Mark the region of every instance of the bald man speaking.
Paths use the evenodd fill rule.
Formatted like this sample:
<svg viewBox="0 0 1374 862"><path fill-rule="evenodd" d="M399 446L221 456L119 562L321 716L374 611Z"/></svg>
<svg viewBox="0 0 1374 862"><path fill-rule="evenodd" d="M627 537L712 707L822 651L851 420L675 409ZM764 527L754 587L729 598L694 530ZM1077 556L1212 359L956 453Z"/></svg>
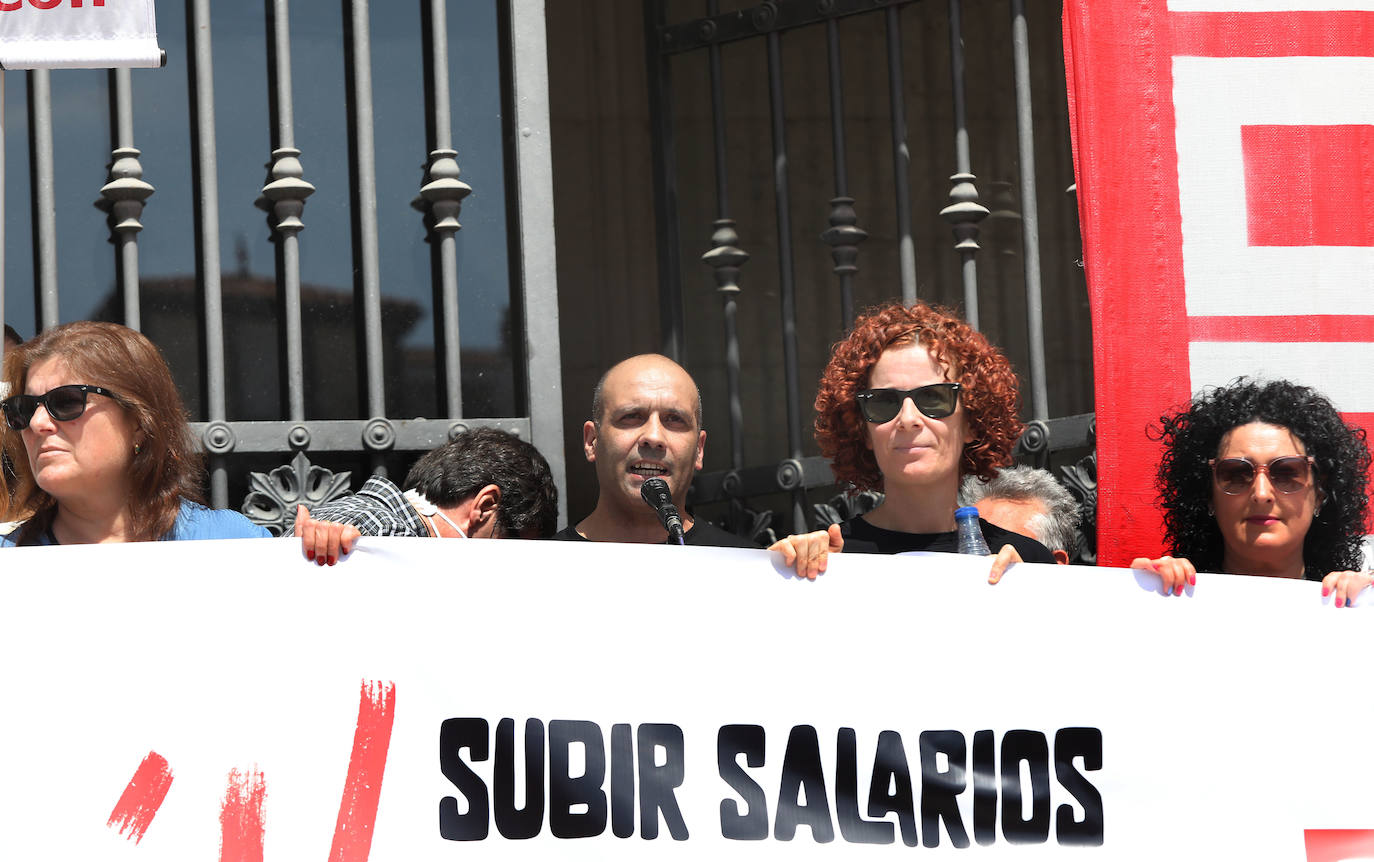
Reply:
<svg viewBox="0 0 1374 862"><path fill-rule="evenodd" d="M628 358L609 369L597 384L592 401L592 418L584 423L584 455L594 466L598 482L598 502L590 516L556 534L554 539L644 543L668 543L669 535L654 509L640 497L644 480L657 477L667 483L674 505L682 515L685 545L758 548L748 541L695 518L686 509L686 496L696 470L702 469L706 434L702 428L699 390L690 375L672 359L655 353Z"/></svg>

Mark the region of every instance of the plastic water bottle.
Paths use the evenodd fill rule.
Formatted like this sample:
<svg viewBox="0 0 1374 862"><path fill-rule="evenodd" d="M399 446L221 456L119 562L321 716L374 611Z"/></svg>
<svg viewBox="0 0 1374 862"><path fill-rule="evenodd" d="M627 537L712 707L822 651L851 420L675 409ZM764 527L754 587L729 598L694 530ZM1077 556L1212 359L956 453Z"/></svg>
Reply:
<svg viewBox="0 0 1374 862"><path fill-rule="evenodd" d="M957 528L957 547L958 553L985 556L991 553L982 532L979 521L979 513L976 507L959 507L955 513Z"/></svg>

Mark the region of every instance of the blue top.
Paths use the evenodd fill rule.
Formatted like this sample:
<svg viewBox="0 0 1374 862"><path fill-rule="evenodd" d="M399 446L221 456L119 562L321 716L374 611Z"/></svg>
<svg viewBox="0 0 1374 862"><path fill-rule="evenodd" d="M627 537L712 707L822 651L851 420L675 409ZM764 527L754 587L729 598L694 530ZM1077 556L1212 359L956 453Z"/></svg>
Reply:
<svg viewBox="0 0 1374 862"><path fill-rule="evenodd" d="M211 509L184 499L171 531L162 539L172 541L189 540L244 538L271 538L271 533L264 528L253 523L237 511ZM0 548L17 546L14 538L20 529L16 528L15 532L5 536L0 536ZM55 545L50 533L45 533L34 540L33 545Z"/></svg>

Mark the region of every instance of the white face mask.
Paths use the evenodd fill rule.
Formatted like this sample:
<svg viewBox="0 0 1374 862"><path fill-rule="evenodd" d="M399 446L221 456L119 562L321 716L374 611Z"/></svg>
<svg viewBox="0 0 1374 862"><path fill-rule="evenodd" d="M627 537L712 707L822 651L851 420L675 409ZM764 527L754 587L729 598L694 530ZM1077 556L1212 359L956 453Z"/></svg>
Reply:
<svg viewBox="0 0 1374 862"><path fill-rule="evenodd" d="M431 530L436 537L439 531L433 521L434 516L441 518L455 530L460 538L468 538L466 532L457 525L434 504L416 489L409 489L404 492L403 496L422 518L428 518Z"/></svg>

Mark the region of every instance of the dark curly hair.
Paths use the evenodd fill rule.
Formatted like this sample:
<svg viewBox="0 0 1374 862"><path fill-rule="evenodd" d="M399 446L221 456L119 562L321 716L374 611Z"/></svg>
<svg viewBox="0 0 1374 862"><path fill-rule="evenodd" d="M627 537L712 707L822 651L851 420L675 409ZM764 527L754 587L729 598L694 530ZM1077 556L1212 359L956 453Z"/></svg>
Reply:
<svg viewBox="0 0 1374 862"><path fill-rule="evenodd" d="M815 437L823 455L830 459L835 478L863 490L883 490L883 480L873 452L865 444L867 427L855 396L867 387L871 369L887 349L917 343L927 348L951 381L961 384L960 400L966 415L967 439L960 463L960 476L975 475L985 480L993 478L998 468L1011 463L1012 450L1024 427L1018 417L1019 399L1017 379L1006 357L984 337L948 309L918 303L909 307L897 302L891 302L865 310L847 337L833 346L831 357L821 377L816 402Z"/></svg>
<svg viewBox="0 0 1374 862"><path fill-rule="evenodd" d="M500 536L511 538L534 536L545 539L557 531L558 492L546 459L533 445L507 432L491 428L477 428L459 434L452 440L421 457L408 472L405 487L417 489L430 501L441 507L454 506L475 495L488 484L494 484L502 491L497 516Z"/></svg>
<svg viewBox="0 0 1374 862"><path fill-rule="evenodd" d="M1300 439L1315 462L1318 487L1324 498L1304 541L1305 577L1317 579L1332 571L1361 569L1361 543L1368 505L1366 488L1371 461L1365 430L1345 424L1330 400L1313 389L1286 381L1261 382L1241 377L1230 384L1201 393L1183 410L1163 416L1151 435L1165 444L1156 482L1165 525L1166 543L1173 555L1187 557L1202 571L1222 571L1224 540L1210 508L1214 483L1208 461L1217 456L1224 436L1234 428L1254 422L1284 427Z"/></svg>

